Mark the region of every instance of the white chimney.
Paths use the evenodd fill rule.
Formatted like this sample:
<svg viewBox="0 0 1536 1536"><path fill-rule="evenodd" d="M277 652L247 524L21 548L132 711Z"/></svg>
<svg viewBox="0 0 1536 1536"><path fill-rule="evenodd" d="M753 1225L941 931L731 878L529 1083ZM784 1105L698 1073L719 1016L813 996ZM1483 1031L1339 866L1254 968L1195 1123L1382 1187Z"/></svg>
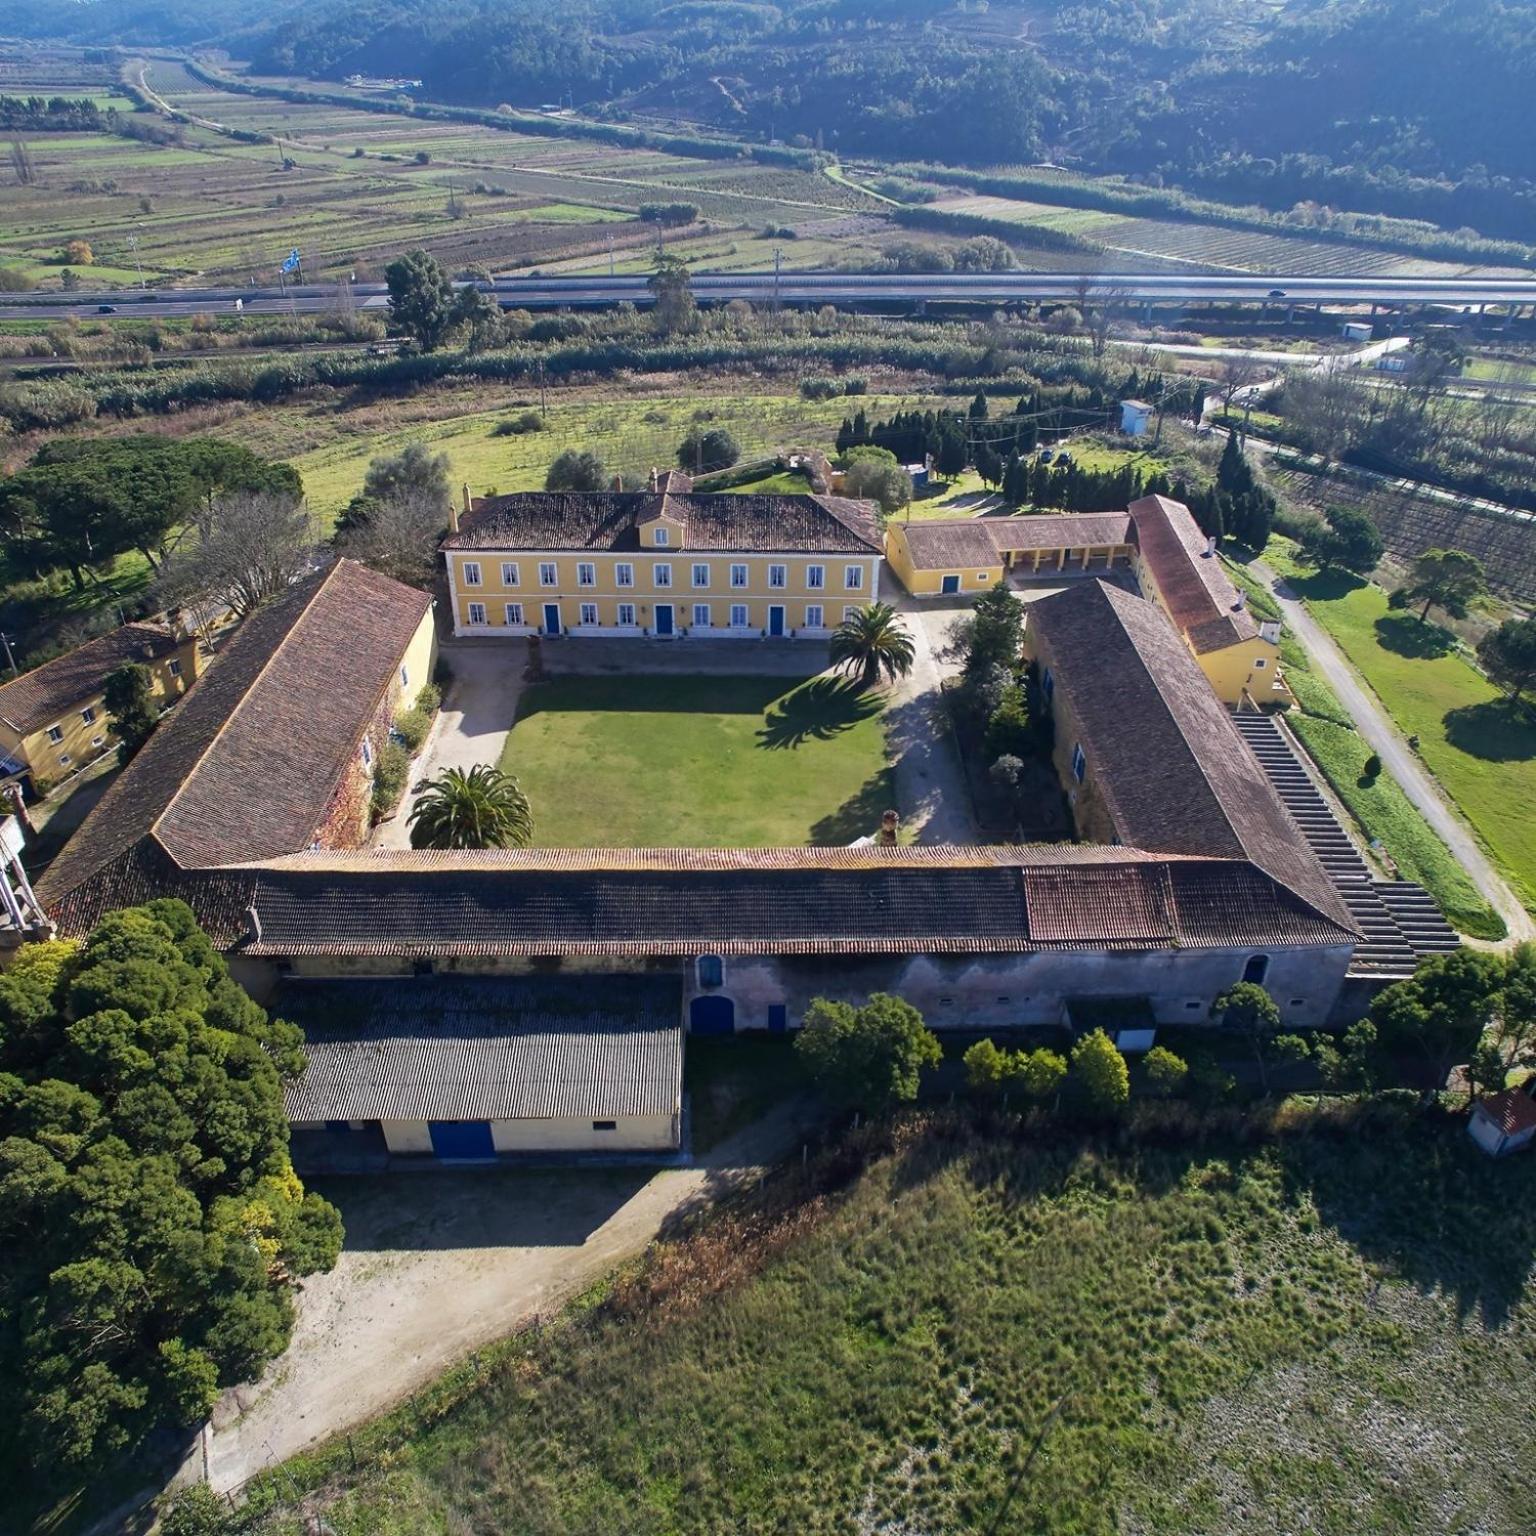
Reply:
<svg viewBox="0 0 1536 1536"><path fill-rule="evenodd" d="M1217 538L1213 534L1207 537L1205 550L1203 552L1203 557L1209 558L1215 555L1217 547Z"/></svg>
<svg viewBox="0 0 1536 1536"><path fill-rule="evenodd" d="M1246 592L1240 589L1237 593L1236 600L1233 606L1234 611L1240 612L1244 610L1246 606Z"/></svg>

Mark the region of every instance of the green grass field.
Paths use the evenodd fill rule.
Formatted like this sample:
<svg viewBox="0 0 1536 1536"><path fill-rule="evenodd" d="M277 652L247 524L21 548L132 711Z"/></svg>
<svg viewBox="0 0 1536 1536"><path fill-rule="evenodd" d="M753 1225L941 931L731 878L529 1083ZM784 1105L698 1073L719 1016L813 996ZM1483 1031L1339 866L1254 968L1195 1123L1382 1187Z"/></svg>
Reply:
<svg viewBox="0 0 1536 1536"><path fill-rule="evenodd" d="M1489 906L1455 858L1389 773L1366 774L1370 750L1329 685L1311 666L1306 651L1288 631L1281 640L1282 665L1298 704L1286 720L1369 842L1379 843L1404 877L1426 888L1458 931L1483 939L1500 939L1507 933L1503 919ZM1238 561L1228 559L1228 570L1247 592L1254 611L1264 618L1279 618L1279 611L1267 589ZM1265 558L1273 559L1278 542L1273 540Z"/></svg>
<svg viewBox="0 0 1536 1536"><path fill-rule="evenodd" d="M883 696L818 678L799 683L781 677L670 676L560 677L527 690L500 764L518 778L533 807L537 846L574 847L760 846L841 845L877 829L881 812L895 804L881 715Z"/></svg>
<svg viewBox="0 0 1536 1536"><path fill-rule="evenodd" d="M1449 633L1432 624L1421 624L1415 612L1391 612L1384 589L1332 570L1318 574L1296 564L1285 541L1276 540L1265 557L1284 576L1341 647L1404 734L1419 736L1422 758L1528 908L1536 909L1536 823L1528 811L1536 792L1536 724L1525 709L1514 705L1471 664Z"/></svg>
<svg viewBox="0 0 1536 1536"><path fill-rule="evenodd" d="M1453 1120L1392 1105L1370 1121L1314 1131L1294 1106L1272 1139L1210 1131L1184 1145L1111 1147L1060 1128L1025 1141L944 1119L906 1128L866 1165L848 1148L806 1180L797 1166L771 1179L763 1206L729 1209L595 1294L556 1325L511 1342L472 1386L469 1378L266 1480L280 1507L255 1523L264 1536L297 1536L306 1526L290 1499L308 1487L335 1536L438 1536L467 1531L693 1533L1064 1533L1410 1535L1431 1531L1527 1532L1536 1453L1526 1387L1536 1336L1527 1280L1536 1243L1536 1159L1488 1162Z"/></svg>

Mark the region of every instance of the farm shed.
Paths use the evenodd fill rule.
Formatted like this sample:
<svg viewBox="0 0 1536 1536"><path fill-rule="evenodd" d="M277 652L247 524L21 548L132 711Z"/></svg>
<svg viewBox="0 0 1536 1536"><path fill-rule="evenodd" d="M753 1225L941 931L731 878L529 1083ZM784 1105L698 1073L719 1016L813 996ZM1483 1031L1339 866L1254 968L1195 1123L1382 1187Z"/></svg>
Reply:
<svg viewBox="0 0 1536 1536"><path fill-rule="evenodd" d="M1479 1101L1472 1111L1468 1127L1469 1133L1477 1144L1492 1156L1500 1156L1523 1149L1536 1137L1536 1102L1526 1087L1508 1089Z"/></svg>
<svg viewBox="0 0 1536 1536"><path fill-rule="evenodd" d="M1120 426L1122 433L1136 437L1145 435L1153 412L1153 407L1147 403L1135 400L1125 400L1120 402L1121 421Z"/></svg>
<svg viewBox="0 0 1536 1536"><path fill-rule="evenodd" d="M284 1090L287 1112L296 1131L379 1132L388 1151L458 1162L492 1161L499 1153L671 1151L680 1145L682 1051L681 984L677 977L611 975L574 978L529 977L513 979L435 976L369 981L289 982L280 993L273 1010L301 1024L307 1036L308 1068Z"/></svg>

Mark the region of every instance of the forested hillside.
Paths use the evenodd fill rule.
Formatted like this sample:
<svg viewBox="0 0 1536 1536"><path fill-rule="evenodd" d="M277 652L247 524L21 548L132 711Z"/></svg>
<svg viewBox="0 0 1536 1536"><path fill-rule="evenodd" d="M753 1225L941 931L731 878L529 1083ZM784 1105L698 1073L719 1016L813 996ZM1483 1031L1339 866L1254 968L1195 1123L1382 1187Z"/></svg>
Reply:
<svg viewBox="0 0 1536 1536"><path fill-rule="evenodd" d="M933 0L687 0L675 5L646 0L390 0L279 2L256 15L229 0L151 8L136 0L108 0L63 11L51 0L0 3L0 30L94 42L213 44L251 62L256 71L336 80L356 71L420 77L425 99L490 107L564 101L589 115L681 118L748 141L775 138L852 154L988 166L1048 159L1092 171L1113 171L1278 209L1326 222L1327 208L1386 213L1523 241L1536 238L1536 185L1523 109L1536 85L1536 8L1519 0L1336 0L1277 8L1177 0L1103 0L1091 5Z"/></svg>

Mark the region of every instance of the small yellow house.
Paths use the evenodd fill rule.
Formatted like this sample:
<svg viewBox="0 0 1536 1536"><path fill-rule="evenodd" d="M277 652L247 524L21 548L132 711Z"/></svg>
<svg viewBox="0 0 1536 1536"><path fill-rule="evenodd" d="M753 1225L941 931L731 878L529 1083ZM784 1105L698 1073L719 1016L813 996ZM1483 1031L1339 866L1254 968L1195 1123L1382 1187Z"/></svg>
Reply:
<svg viewBox="0 0 1536 1536"><path fill-rule="evenodd" d="M1028 577L1100 571L1129 566L1134 555L1128 518L1125 512L1034 516L1012 516L892 523L887 528L887 557L906 589L915 596L943 596L983 592L1011 574Z"/></svg>
<svg viewBox="0 0 1536 1536"><path fill-rule="evenodd" d="M528 493L465 499L464 510L453 515L444 544L455 636L508 635L680 638L826 638L849 614L878 598L883 546L872 504L822 495L695 494L686 475L671 470L644 493Z"/></svg>
<svg viewBox="0 0 1536 1536"><path fill-rule="evenodd" d="M1159 605L1182 635L1221 701L1236 706L1246 693L1258 703L1291 699L1279 666L1279 623L1257 621L1247 607L1246 595L1233 584L1215 551L1215 541L1203 535L1186 505L1161 496L1149 496L1132 503L1128 509L1135 537L1135 572L1142 594Z"/></svg>
<svg viewBox="0 0 1536 1536"><path fill-rule="evenodd" d="M166 627L147 623L131 623L90 641L0 687L0 782L26 780L39 795L99 757L113 745L102 695L107 678L122 666L135 663L149 667L153 696L164 710L193 684L201 667L197 640Z"/></svg>

